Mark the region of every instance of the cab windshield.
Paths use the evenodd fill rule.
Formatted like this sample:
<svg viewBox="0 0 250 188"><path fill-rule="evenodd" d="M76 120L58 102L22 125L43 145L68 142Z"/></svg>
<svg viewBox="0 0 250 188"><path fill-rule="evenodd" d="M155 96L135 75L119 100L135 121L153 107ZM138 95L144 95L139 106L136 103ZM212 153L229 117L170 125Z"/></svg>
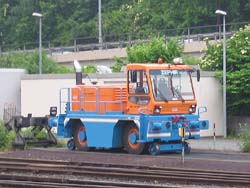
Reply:
<svg viewBox="0 0 250 188"><path fill-rule="evenodd" d="M181 101L190 100L194 100L194 95L192 86L191 77L190 71L184 70L151 70L150 73L150 78L153 90L154 97L156 101L170 101L183 100Z"/></svg>

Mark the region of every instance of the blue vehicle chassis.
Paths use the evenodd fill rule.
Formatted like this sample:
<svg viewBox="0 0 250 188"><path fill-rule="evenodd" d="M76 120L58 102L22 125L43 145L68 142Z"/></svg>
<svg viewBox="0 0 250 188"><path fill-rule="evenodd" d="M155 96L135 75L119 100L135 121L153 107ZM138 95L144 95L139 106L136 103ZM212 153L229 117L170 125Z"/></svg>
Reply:
<svg viewBox="0 0 250 188"><path fill-rule="evenodd" d="M80 121L86 129L86 135L79 135L80 139L85 139L82 137L87 137L88 147L95 148L122 148L124 145L123 140L124 130L127 126L132 124L136 126L139 131L139 138L132 134L129 138L131 143L145 143L149 145L149 153L154 154L161 152L178 152L182 150L182 144L181 140L182 138L179 133L180 128L185 128L186 132L185 136L185 140L192 139L199 139L201 130L208 129L209 125L208 120L199 120L199 114L173 115L151 115L145 114L135 115L131 115L119 113L113 113L99 114L90 112L76 111L69 111L64 114L59 114L59 117L51 117L51 126L57 126L57 136L60 138L72 138L75 127L75 121ZM190 150L186 144L186 151Z"/></svg>

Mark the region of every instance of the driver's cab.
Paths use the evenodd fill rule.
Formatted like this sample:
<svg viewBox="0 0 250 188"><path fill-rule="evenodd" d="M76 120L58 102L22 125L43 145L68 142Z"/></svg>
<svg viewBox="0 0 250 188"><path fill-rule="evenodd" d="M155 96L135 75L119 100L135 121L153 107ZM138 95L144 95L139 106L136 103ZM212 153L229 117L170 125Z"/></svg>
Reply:
<svg viewBox="0 0 250 188"><path fill-rule="evenodd" d="M191 74L194 70L187 65L181 65L159 64L127 64L127 85L128 89L127 110L127 114L141 114L139 113L148 114L190 114L196 112L196 104L195 95L193 87Z"/></svg>

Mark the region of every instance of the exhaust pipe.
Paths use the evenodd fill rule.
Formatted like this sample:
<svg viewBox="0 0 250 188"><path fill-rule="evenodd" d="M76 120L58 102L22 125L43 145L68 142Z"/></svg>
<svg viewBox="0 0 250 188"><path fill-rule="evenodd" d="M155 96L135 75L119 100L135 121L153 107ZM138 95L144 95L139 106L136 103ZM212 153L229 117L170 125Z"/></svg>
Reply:
<svg viewBox="0 0 250 188"><path fill-rule="evenodd" d="M81 66L77 60L74 60L74 66L76 73L76 85L82 85L82 67Z"/></svg>

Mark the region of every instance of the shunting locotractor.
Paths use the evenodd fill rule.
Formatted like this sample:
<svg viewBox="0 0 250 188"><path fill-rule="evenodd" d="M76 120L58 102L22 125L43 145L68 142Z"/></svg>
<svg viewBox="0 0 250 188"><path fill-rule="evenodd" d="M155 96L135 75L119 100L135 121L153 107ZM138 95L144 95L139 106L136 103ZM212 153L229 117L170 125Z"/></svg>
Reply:
<svg viewBox="0 0 250 188"><path fill-rule="evenodd" d="M81 65L76 61L74 61L76 72L76 86L72 88L62 88L60 91L60 100L59 115L57 116L57 108L51 108L50 113L50 125L57 127L57 137L68 139L67 147L71 150L75 149L85 151L93 149L106 148L112 149L117 148L125 149L128 153L135 154L141 154L148 151L150 154L155 155L161 152L181 152L183 144L185 152L189 153L191 149L187 141L189 139L199 139L201 131L208 129L209 125L208 120L199 120L201 113L207 111L206 107L200 107L196 114L197 104L192 79L192 72L197 72L197 81L200 81L200 71L195 69L188 65L181 64L178 60L173 64L139 64L133 63L127 65L126 76L126 83L109 85L94 83L91 85L85 85L82 81ZM185 142L181 142L184 136ZM185 135L180 135L181 131Z"/></svg>

